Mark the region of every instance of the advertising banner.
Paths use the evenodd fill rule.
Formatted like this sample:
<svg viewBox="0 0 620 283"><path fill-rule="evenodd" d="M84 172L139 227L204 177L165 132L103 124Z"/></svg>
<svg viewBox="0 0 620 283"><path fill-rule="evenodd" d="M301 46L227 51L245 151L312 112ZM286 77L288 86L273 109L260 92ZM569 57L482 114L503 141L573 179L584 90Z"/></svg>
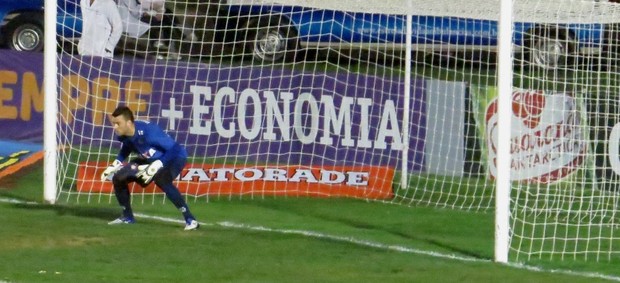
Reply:
<svg viewBox="0 0 620 283"><path fill-rule="evenodd" d="M105 118L120 102L133 108L138 118L157 123L186 146L191 156L204 158L232 156L239 158L280 164L373 165L395 167L401 154L403 142L401 134L403 94L404 85L398 81L360 74L345 73L341 74L308 73L264 67L225 67L202 64L189 64L180 68L155 61L135 60L113 61L102 58L90 58L90 64L97 68L87 68L80 59L69 62L61 68L61 121L77 133L93 133L102 138L88 141L93 146L109 147L114 133ZM415 133L410 140L410 171L421 171L424 165L425 131L426 120L424 80L415 80L412 87L410 132ZM72 143L81 143L83 139L75 139Z"/></svg>
<svg viewBox="0 0 620 283"><path fill-rule="evenodd" d="M617 90L615 86L609 87L600 87L597 92L590 95L586 100L587 116L591 131L589 136L592 142L590 152L594 156L596 183L598 188L603 190L618 191L620 184L620 122L619 109L620 101Z"/></svg>
<svg viewBox="0 0 620 283"><path fill-rule="evenodd" d="M138 119L156 123L187 148L190 156L199 160L215 159L224 165L232 161L248 164L296 164L313 168L342 168L366 166L384 167L386 172L400 168L404 141L402 136L404 95L403 79L345 72L337 73L320 73L262 66L226 66L187 62L174 63L126 58L122 60L93 57L66 58L59 64L59 125L58 129L66 140L62 141L75 147L86 146L93 154L114 152L119 148L106 117L121 103L133 109ZM426 172L442 175L462 176L465 160L464 131L466 84L462 82L448 82L414 79L411 83L408 147L408 172ZM1 51L0 62L0 104L2 139L43 143L43 77L42 54L27 54ZM451 137L445 140L441 135L441 131L450 131Z"/></svg>
<svg viewBox="0 0 620 283"><path fill-rule="evenodd" d="M510 163L512 180L528 183L552 183L562 180L584 166L586 159L588 147L587 142L587 128L581 117L584 108L571 93L553 92L546 92L533 90L515 89L512 94L510 149L511 158ZM484 142L488 172L492 178L496 175L497 142L498 118L497 88L493 87L472 87L472 95L477 98L479 129Z"/></svg>
<svg viewBox="0 0 620 283"><path fill-rule="evenodd" d="M265 166L188 164L175 182L181 192L193 195L246 195L250 194L273 195L327 197L352 197L382 199L388 199L393 196L392 181L394 174L393 168L382 166L315 166L281 165ZM77 190L81 192L113 192L112 183L108 181L104 182L99 179L101 172L107 167L108 163L82 163L79 168ZM163 193L152 184L143 189L135 183L132 188L133 192Z"/></svg>
<svg viewBox="0 0 620 283"><path fill-rule="evenodd" d="M107 105L107 99L124 102L136 111L138 119L146 119L158 124L187 147L190 156L201 159L216 158L221 164L216 168L196 167L206 171L219 170L232 159L243 166L229 167L256 175L253 170L263 170L267 164L280 164L272 170L289 172L283 182L256 179L244 174L233 180L190 181L177 183L182 190L199 194L245 194L252 193L321 196L344 196L378 198L392 197L392 180L403 149L402 130L403 84L397 81L367 75L346 73L342 74L308 73L298 71L263 67L223 67L200 64L182 66L182 75L175 66L142 61L112 61L100 58L91 58L94 69L84 68L83 63L71 62L62 71L61 90L61 106L61 117L75 132L98 133L112 141L113 133L102 114L111 112L116 105ZM415 134L410 140L410 171L419 172L424 169L425 130L426 122L424 80L415 80L412 87L410 131ZM101 187L96 172L84 170L79 172L77 185L79 190ZM352 172L360 172L361 183L345 181ZM309 174L300 181L291 181L299 169ZM119 147L103 139L95 142L99 147ZM321 169L335 173L323 182L313 180L323 180ZM83 164L80 169L97 168ZM72 117L82 117L82 122Z"/></svg>
<svg viewBox="0 0 620 283"><path fill-rule="evenodd" d="M43 158L42 146L39 144L35 144L23 142L18 142L7 140L0 140L0 179L14 173L23 168Z"/></svg>
<svg viewBox="0 0 620 283"><path fill-rule="evenodd" d="M41 53L21 52L6 50L0 50L0 95L0 139L43 144L43 111L44 107L43 74L43 58Z"/></svg>

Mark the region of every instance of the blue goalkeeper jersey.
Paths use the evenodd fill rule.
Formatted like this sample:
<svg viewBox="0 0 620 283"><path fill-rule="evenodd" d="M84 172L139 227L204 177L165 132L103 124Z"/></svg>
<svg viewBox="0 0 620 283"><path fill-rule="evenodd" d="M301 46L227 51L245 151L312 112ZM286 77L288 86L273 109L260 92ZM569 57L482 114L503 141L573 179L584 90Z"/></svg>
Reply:
<svg viewBox="0 0 620 283"><path fill-rule="evenodd" d="M160 160L165 166L172 160L178 158L187 158L187 153L185 149L159 127L155 124L143 121L135 121L135 132L133 136L117 136L117 139L122 142L122 146L117 158L120 161L124 161L132 152L137 154L147 162L151 163L156 160Z"/></svg>

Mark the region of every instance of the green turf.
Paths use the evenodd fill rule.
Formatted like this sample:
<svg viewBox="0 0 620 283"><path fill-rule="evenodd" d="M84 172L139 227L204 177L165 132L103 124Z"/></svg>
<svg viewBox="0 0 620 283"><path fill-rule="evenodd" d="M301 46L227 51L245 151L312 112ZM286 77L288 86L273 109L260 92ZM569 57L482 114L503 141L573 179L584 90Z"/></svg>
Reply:
<svg viewBox="0 0 620 283"><path fill-rule="evenodd" d="M492 195L494 186L486 180L427 176L410 176L409 185L416 190L398 190L393 204L346 199L332 199L237 197L228 198L190 199L190 207L204 225L198 232L182 232L182 224L141 217L136 225L116 227L105 225L108 221L118 216L119 211L112 196L102 196L97 204L89 204L82 198L58 205L42 205L42 167L38 165L29 171L0 180L0 197L38 202L34 204L0 202L0 282L328 282L605 282L604 278L620 280L619 259L591 253L579 257L546 254L524 259L528 267L539 266L542 272L493 263L494 221ZM561 244L574 249L588 246L593 250L612 250L620 243L608 241L618 230L612 227L567 226L585 217L596 222L599 218L616 216L589 215L577 209L564 210L576 204L567 200L557 200L558 213L531 211L518 219L543 225L517 225L514 230L517 235L524 235L537 239L526 241L514 237L512 245L534 250ZM526 70L516 70L514 84L522 88L580 91L590 85L589 98L598 97L599 85L617 85L617 74L594 75L586 70L565 74ZM438 66L422 62L411 70L416 76L486 85L495 85L495 70L485 65L464 68L458 65ZM340 69L383 77L403 75L402 68L367 64L340 65L319 62L293 65L309 71L334 72ZM137 213L180 220L180 214L168 203L157 196L133 207ZM78 152L103 152L97 148L81 148L70 157L71 161L100 160L97 156L79 155ZM532 207L545 207L531 204L532 199L521 197L517 204ZM63 173L73 179L76 168L69 164ZM515 191L514 197L529 195L528 187L521 191ZM442 209L425 206L438 203L451 204ZM547 192L551 197L553 191L570 189L550 186ZM477 211L467 213L459 208ZM570 240L556 241L564 236ZM581 212L573 215L564 211Z"/></svg>
<svg viewBox="0 0 620 283"><path fill-rule="evenodd" d="M529 282L605 282L600 277L590 278L577 274L564 274L550 271L554 269L577 272L592 272L618 277L617 265L609 262L565 261L542 261L538 263L546 270L539 272L493 263L493 215L489 213L474 213L455 210L405 206L345 199L272 198L254 199L215 199L208 202L190 202L193 212L204 224L199 231L183 232L182 224L138 217L138 224L112 227L105 224L119 214L115 203L46 205L42 203L42 167L38 165L27 172L2 180L1 197L36 202L36 204L0 202L0 249L2 256L0 267L0 281L15 282ZM137 213L180 220L180 215L170 203L149 202L133 207Z"/></svg>

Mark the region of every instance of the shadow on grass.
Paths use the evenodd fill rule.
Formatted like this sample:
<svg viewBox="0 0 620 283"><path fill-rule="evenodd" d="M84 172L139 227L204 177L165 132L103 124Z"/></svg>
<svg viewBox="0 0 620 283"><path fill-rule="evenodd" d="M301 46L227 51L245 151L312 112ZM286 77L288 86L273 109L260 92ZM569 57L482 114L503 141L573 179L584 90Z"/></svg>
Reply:
<svg viewBox="0 0 620 283"><path fill-rule="evenodd" d="M117 208L99 208L91 207L75 206L55 204L25 203L12 203L11 205L15 208L19 209L38 210L45 210L55 212L58 216L70 215L74 216L92 218L99 219L107 221L117 218L119 216L119 212Z"/></svg>
<svg viewBox="0 0 620 283"><path fill-rule="evenodd" d="M396 230L392 229L386 229L386 227L364 223L356 221L349 219L333 217L325 217L323 214L319 217L332 221L337 221L355 228L361 228L365 229L383 231L390 234L395 235L404 239L421 242L424 242L443 249L459 254L475 258L492 260L492 258L487 257L479 253L476 253L470 250L465 249L461 246L450 245L434 239L423 238L419 237Z"/></svg>
<svg viewBox="0 0 620 283"><path fill-rule="evenodd" d="M47 211L54 213L58 216L74 216L82 218L88 218L100 220L105 224L112 220L117 218L120 216L121 212L119 207L98 207L64 204L52 204L42 203L17 197L11 197L11 195L4 192L0 192L0 199L4 199L0 204L3 202L8 206L17 209L33 211L34 210L43 211ZM177 226L177 223L171 223L167 221L153 221L149 219L139 219L139 223L144 222L161 226Z"/></svg>
<svg viewBox="0 0 620 283"><path fill-rule="evenodd" d="M293 214L304 217L311 217L323 220L324 221L335 222L358 229L379 231L394 235L412 242L419 242L426 243L451 252L465 256L481 259L491 260L492 258L465 248L464 246L451 245L436 239L432 239L420 237L414 235L406 232L380 225L344 217L340 217L337 215L326 215L322 213L312 213L312 211L304 209L303 211L292 210L289 205L285 208L272 204L274 203L267 204L259 202L254 202L253 205L255 205L284 213Z"/></svg>

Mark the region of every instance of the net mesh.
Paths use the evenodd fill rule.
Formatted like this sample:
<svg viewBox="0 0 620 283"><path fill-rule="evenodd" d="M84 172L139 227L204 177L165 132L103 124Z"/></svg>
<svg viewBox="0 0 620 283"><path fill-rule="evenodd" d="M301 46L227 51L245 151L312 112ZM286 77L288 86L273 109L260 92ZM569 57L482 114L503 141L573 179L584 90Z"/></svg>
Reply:
<svg viewBox="0 0 620 283"><path fill-rule="evenodd" d="M176 182L187 198L200 203L215 197L316 196L344 196L410 206L419 205L484 212L493 212L497 122L496 51L500 1L336 1L229 1L225 3L204 3L197 1L167 1L168 26L151 24L151 31L137 37L124 34L112 58L78 55L75 44L80 34L62 36L59 57L59 106L58 141L61 146L58 175L59 201L114 201L110 182L99 182L99 174L115 157L119 147L106 117L119 104L129 105L139 118L157 124L187 148L191 160ZM618 5L610 2L514 0L514 69L512 101L511 166L511 254L513 259L558 258L612 259L617 257L618 166L618 81L616 69ZM406 13L413 13L412 62L405 61ZM74 0L69 0L59 7L62 28L79 31L81 26L68 20ZM160 192L152 187L133 189L136 201ZM404 72L410 63L411 77ZM408 182L401 187L403 173Z"/></svg>

